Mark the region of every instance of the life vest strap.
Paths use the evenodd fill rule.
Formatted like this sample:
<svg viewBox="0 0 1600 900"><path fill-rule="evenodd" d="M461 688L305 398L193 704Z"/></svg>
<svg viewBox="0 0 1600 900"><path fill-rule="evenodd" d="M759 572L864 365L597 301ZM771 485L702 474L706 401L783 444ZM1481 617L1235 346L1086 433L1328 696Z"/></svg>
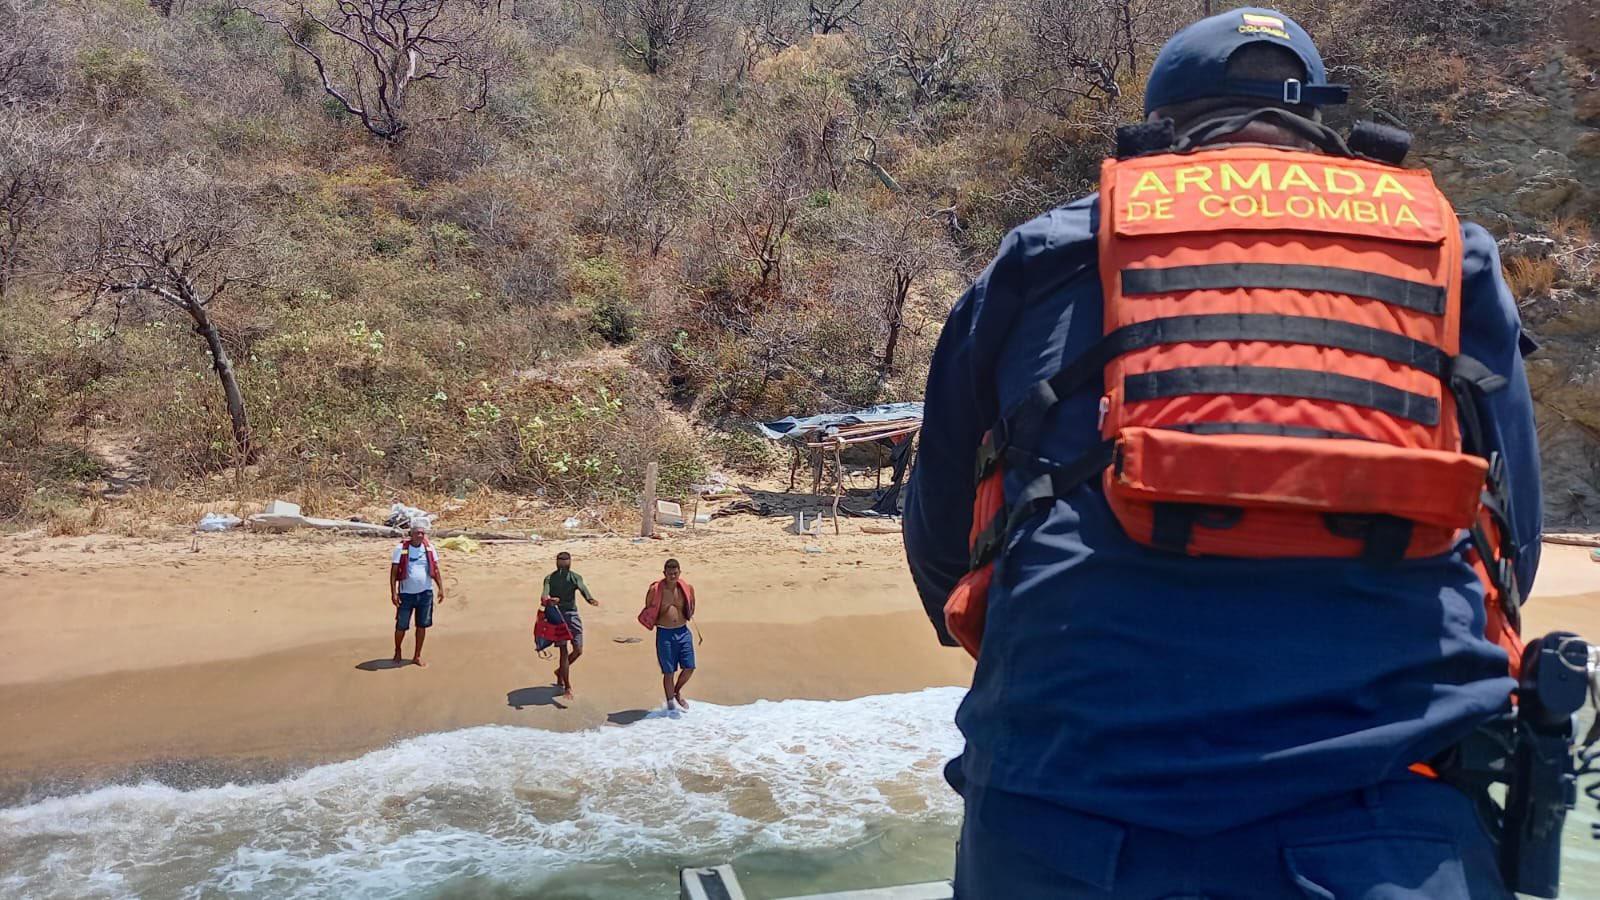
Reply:
<svg viewBox="0 0 1600 900"><path fill-rule="evenodd" d="M1054 467L1029 481L1013 502L995 515L973 541L970 559L971 569L978 569L996 560L1009 537L1028 520L1053 504L1055 500L1096 479L1111 462L1115 449L1115 441L1105 441L1066 464Z"/></svg>
<svg viewBox="0 0 1600 900"><path fill-rule="evenodd" d="M1158 318L1123 326L1103 340L1110 343L1112 356L1170 343L1243 342L1288 343L1335 348L1377 357L1423 371L1440 379L1456 369L1452 358L1437 346L1390 331L1335 319L1267 313L1212 313Z"/></svg>
<svg viewBox="0 0 1600 900"><path fill-rule="evenodd" d="M1239 394L1324 400L1362 406L1432 427L1439 423L1440 407L1438 399L1392 387L1375 381L1331 372L1287 368L1243 366L1194 366L1129 375L1124 382L1124 400L1130 403L1196 394Z"/></svg>
<svg viewBox="0 0 1600 900"><path fill-rule="evenodd" d="M1443 379L1456 371L1472 372L1471 362L1465 366L1436 346L1389 331L1334 319L1272 314L1224 313L1167 317L1123 326L1087 348L1055 375L1030 386L1019 401L985 435L975 459L974 482L981 482L1013 447L1033 448L1044 418L1059 401L1102 375L1106 363L1123 354L1171 343L1251 341L1315 345L1361 353L1411 367ZM1357 437L1361 436L1329 433L1300 436ZM1266 433L1258 430L1230 433Z"/></svg>
<svg viewBox="0 0 1600 900"><path fill-rule="evenodd" d="M1370 437L1347 432L1297 425L1251 422L1190 422L1156 426L1162 429L1201 435L1250 435L1303 438L1308 439L1331 439L1373 441Z"/></svg>
<svg viewBox="0 0 1600 900"><path fill-rule="evenodd" d="M1221 263L1175 267L1122 269L1120 275L1123 295L1143 295L1178 292L1253 288L1310 292L1329 292L1375 299L1390 305L1438 316L1444 314L1447 296L1445 287L1347 268L1313 265L1253 263Z"/></svg>

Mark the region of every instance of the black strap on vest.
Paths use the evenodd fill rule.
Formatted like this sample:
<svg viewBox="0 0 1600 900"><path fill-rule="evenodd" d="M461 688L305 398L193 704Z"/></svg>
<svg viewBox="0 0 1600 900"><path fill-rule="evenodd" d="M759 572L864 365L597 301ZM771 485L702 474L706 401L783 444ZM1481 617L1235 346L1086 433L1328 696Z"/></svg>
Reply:
<svg viewBox="0 0 1600 900"><path fill-rule="evenodd" d="M1020 465L1032 459L1028 452L1012 453L1012 448L1033 448L1044 419L1057 402L1101 376L1106 365L1119 355L1168 343L1222 341L1250 341L1315 345L1357 352L1415 368L1442 379L1457 369L1457 364L1436 346L1387 331L1337 320L1308 317L1248 313L1177 316L1126 325L1097 341L1051 378L1034 384L984 438L975 463L975 483L984 480L1002 458ZM1332 437L1337 435L1304 433L1292 436ZM1273 433L1243 430L1234 433Z"/></svg>
<svg viewBox="0 0 1600 900"><path fill-rule="evenodd" d="M971 569L976 570L994 560L1003 548L1008 538L1032 517L1053 505L1054 501L1096 478L1110 464L1115 448L1115 441L1106 441L1064 465L1053 467L1029 481L1017 498L990 521L974 542L969 562Z"/></svg>
<svg viewBox="0 0 1600 900"><path fill-rule="evenodd" d="M1129 375L1124 382L1124 399L1129 403L1198 394L1238 394L1324 400L1365 407L1432 427L1439 422L1439 400L1373 381L1330 372L1288 368L1241 366L1194 366Z"/></svg>
<svg viewBox="0 0 1600 900"><path fill-rule="evenodd" d="M1127 325L1112 333L1107 350L1112 357L1168 343L1257 342L1311 345L1340 349L1377 357L1426 372L1441 380L1453 369L1448 355L1436 346L1389 331L1338 320L1315 317L1254 313L1222 313L1161 318ZM1056 384L1057 395L1068 393L1078 386Z"/></svg>
<svg viewBox="0 0 1600 900"><path fill-rule="evenodd" d="M1201 435L1253 435L1318 439L1335 439L1372 441L1369 437L1352 433L1304 426L1269 423L1235 422L1201 422L1158 426L1163 429Z"/></svg>
<svg viewBox="0 0 1600 900"><path fill-rule="evenodd" d="M1475 522L1469 530L1470 537L1484 563L1491 584L1500 595L1502 607L1510 624L1520 632L1521 624L1520 608L1522 600L1514 566L1519 553L1509 517L1511 496L1509 483L1506 478L1504 457L1497 451L1490 450L1490 443L1478 403L1487 395L1504 387L1508 381L1474 358L1462 355L1454 359L1447 381L1455 398L1462 427L1464 452L1483 457L1489 464L1485 491L1480 501L1494 523L1500 539L1498 543L1492 542L1480 522Z"/></svg>
<svg viewBox="0 0 1600 900"><path fill-rule="evenodd" d="M1120 272L1122 291L1127 296L1202 290L1222 290L1240 288L1274 289L1345 294L1379 300L1387 304L1439 316L1444 313L1447 296L1445 287L1346 268L1312 265L1252 263L1219 263L1213 264L1159 268L1124 269Z"/></svg>

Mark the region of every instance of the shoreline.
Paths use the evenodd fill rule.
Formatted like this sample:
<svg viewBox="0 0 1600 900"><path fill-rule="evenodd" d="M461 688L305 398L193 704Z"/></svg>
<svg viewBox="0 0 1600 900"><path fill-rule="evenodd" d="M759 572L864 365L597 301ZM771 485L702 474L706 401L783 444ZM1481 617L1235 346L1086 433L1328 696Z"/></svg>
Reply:
<svg viewBox="0 0 1600 900"><path fill-rule="evenodd" d="M11 553L0 574L20 587L0 636L11 649L0 668L0 725L10 737L0 747L0 806L137 779L182 787L278 779L311 766L350 759L410 737L483 725L508 725L567 732L627 725L663 704L651 637L633 619L645 588L667 556L678 557L701 597L699 670L687 689L688 698L725 706L794 699L840 700L969 684L972 664L964 652L939 646L915 599L898 535L826 535L822 555L801 552L806 540L778 533L770 519L636 544L623 539L492 546L472 555L440 552L449 591L426 641L427 668L389 668L392 640L383 540L208 535L194 554L192 541L65 541ZM531 647L532 599L557 550L567 548L603 606L583 607L588 650L573 671L577 697L567 704L553 685L555 660L537 658ZM1566 628L1600 640L1600 568L1585 548L1550 544L1524 621L1526 637Z"/></svg>
<svg viewBox="0 0 1600 900"><path fill-rule="evenodd" d="M0 636L12 650L0 663L0 725L12 738L0 744L0 801L151 774L161 780L205 782L233 770L279 773L352 758L409 737L482 725L513 725L565 732L627 724L663 704L652 636L633 620L646 588L668 556L678 557L700 596L698 670L686 697L722 706L788 699L839 700L970 683L971 664L964 652L939 646L911 588L898 535L847 534L822 538L823 554L803 553L804 538L754 531L780 527L768 520L641 543L621 539L490 546L470 555L440 551L448 591L423 650L429 666L391 668L393 609L387 600L387 541L234 535L206 536L193 554L190 541L73 541L65 546L40 548L0 565L0 576L20 587ZM567 704L553 685L555 660L536 657L531 645L534 598L557 550L568 549L602 607L583 606L587 651L574 668L575 699Z"/></svg>

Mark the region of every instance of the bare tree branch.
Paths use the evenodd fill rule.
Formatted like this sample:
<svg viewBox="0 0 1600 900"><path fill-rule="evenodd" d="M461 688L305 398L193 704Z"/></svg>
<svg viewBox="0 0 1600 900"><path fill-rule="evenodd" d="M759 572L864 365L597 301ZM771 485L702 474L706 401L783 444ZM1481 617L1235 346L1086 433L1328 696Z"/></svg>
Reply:
<svg viewBox="0 0 1600 900"><path fill-rule="evenodd" d="M26 113L13 106L0 106L0 297L4 297L19 269L31 240L43 222L45 209L62 194L75 163L92 158L98 145L81 124L57 124L44 115Z"/></svg>
<svg viewBox="0 0 1600 900"><path fill-rule="evenodd" d="M204 342L224 393L239 459L246 464L253 463L257 450L232 363L210 309L231 285L259 280L262 274L256 262L255 234L245 204L211 176L192 168L133 174L77 199L70 235L65 243L60 273L82 303L80 316L88 316L107 303L118 316L126 304L155 304L183 313Z"/></svg>
<svg viewBox="0 0 1600 900"><path fill-rule="evenodd" d="M498 15L496 4L471 0L337 0L324 12L308 0L254 0L234 5L281 30L293 46L312 61L325 92L374 135L387 142L399 142L416 122L442 120L481 109L486 103L491 72L489 64L474 52L487 24L486 14ZM413 86L419 82L448 80L458 73L463 73L474 83L467 101L434 116L418 116L412 109ZM336 39L330 48L317 39L324 32Z"/></svg>
<svg viewBox="0 0 1600 900"><path fill-rule="evenodd" d="M630 55L642 61L647 74L656 74L689 44L698 39L710 26L718 11L717 0L593 0L601 18Z"/></svg>

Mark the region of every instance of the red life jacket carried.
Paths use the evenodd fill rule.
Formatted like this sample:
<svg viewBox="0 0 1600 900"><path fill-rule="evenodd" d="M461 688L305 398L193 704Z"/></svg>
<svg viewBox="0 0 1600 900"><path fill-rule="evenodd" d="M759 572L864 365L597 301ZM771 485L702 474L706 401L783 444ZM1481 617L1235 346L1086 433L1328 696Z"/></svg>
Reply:
<svg viewBox="0 0 1600 900"><path fill-rule="evenodd" d="M535 649L541 651L550 645L573 641L574 637L567 619L560 609L556 598L547 596L541 599L541 608L534 627Z"/></svg>
<svg viewBox="0 0 1600 900"><path fill-rule="evenodd" d="M994 561L1017 528L1081 485L1099 483L1111 510L1133 541L1192 556L1360 558L1375 564L1444 553L1468 530L1474 539L1476 567L1488 588L1489 636L1508 650L1514 671L1521 655L1503 460L1486 449L1476 399L1505 381L1459 351L1462 255L1458 218L1428 173L1361 159L1250 145L1107 160L1102 167L1098 256L1105 310L1104 338L1053 377L1032 386L986 435L978 455L970 569L946 604L946 626L965 650L978 655ZM1058 400L1103 378L1099 446L1065 465L1040 470L1042 424ZM1038 472L1014 498L1005 496L1007 466Z"/></svg>
<svg viewBox="0 0 1600 900"><path fill-rule="evenodd" d="M661 591L666 579L662 579L655 582L648 588L644 606L636 618L640 624L648 630L654 630L660 611ZM684 614L686 623L694 618L696 604L694 588L680 577L677 583L682 590L684 601Z"/></svg>

